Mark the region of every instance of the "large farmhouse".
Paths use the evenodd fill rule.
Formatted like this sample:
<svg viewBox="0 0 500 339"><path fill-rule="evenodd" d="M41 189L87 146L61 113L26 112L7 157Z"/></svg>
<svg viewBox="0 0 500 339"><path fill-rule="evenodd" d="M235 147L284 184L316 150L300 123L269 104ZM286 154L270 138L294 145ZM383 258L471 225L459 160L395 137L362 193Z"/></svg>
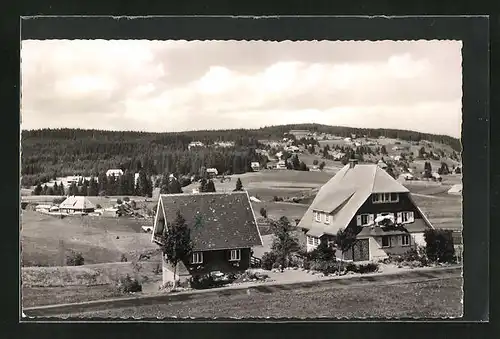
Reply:
<svg viewBox="0 0 500 339"><path fill-rule="evenodd" d="M262 241L247 191L226 193L172 194L160 195L156 214L152 241L161 245L164 232L168 232L168 225L174 222L178 210L186 221L193 244L193 254L177 266L176 280L185 281L193 276L218 271L226 273L243 271L249 268L251 259L251 248L255 246L262 246ZM173 268L163 257L163 283L171 282L174 278Z"/></svg>
<svg viewBox="0 0 500 339"><path fill-rule="evenodd" d="M60 212L71 214L84 214L94 212L95 206L89 201L87 197L83 196L68 196L59 206Z"/></svg>
<svg viewBox="0 0 500 339"><path fill-rule="evenodd" d="M306 233L307 241L307 250L311 251L323 241L333 244L339 229L351 228L357 235L357 240L353 249L347 253L345 259L357 261L379 260L386 258L390 254L401 254L418 245L425 245L424 230L433 227L424 214L415 204L408 190L378 166L374 164L358 165L356 160L351 160L350 164L345 166L321 188L313 202L301 220L298 226Z"/></svg>

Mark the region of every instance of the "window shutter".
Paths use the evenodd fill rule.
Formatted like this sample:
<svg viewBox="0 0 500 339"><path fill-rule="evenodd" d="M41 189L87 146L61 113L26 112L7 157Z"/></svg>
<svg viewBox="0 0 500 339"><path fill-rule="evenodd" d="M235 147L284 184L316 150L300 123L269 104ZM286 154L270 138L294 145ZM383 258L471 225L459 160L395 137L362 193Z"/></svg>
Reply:
<svg viewBox="0 0 500 339"><path fill-rule="evenodd" d="M361 226L361 217L359 214L357 217L357 226Z"/></svg>
<svg viewBox="0 0 500 339"><path fill-rule="evenodd" d="M408 218L409 220L407 221L411 222L414 222L414 212L409 212Z"/></svg>
<svg viewBox="0 0 500 339"><path fill-rule="evenodd" d="M369 214L368 219L368 224L370 225L374 224L374 214Z"/></svg>
<svg viewBox="0 0 500 339"><path fill-rule="evenodd" d="M397 223L402 223L402 212L398 212L397 215Z"/></svg>

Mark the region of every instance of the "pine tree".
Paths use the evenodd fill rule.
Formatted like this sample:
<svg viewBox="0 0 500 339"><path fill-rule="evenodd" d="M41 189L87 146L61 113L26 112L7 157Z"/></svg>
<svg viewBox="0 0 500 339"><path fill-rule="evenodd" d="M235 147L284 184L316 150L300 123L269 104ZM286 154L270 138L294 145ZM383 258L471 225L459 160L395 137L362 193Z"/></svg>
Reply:
<svg viewBox="0 0 500 339"><path fill-rule="evenodd" d="M53 191L53 195L59 195L59 187L57 183L58 182L55 182L52 190Z"/></svg>
<svg viewBox="0 0 500 339"><path fill-rule="evenodd" d="M88 184L86 180L81 187L80 191L80 195L83 196L87 196L88 194Z"/></svg>
<svg viewBox="0 0 500 339"><path fill-rule="evenodd" d="M204 178L203 177L200 181L199 191L202 192L206 192L206 190L207 180Z"/></svg>
<svg viewBox="0 0 500 339"><path fill-rule="evenodd" d="M78 195L79 191L78 193L78 188L75 182L72 182L72 183L69 188L69 195L74 196Z"/></svg>
<svg viewBox="0 0 500 339"><path fill-rule="evenodd" d="M167 186L168 190L168 193L173 194L178 194L183 193L180 182L179 181L176 176L171 178L169 178L169 181Z"/></svg>
<svg viewBox="0 0 500 339"><path fill-rule="evenodd" d="M48 188L46 184L43 186L42 193L42 195L47 195Z"/></svg>
<svg viewBox="0 0 500 339"><path fill-rule="evenodd" d="M33 192L34 195L41 195L41 194L43 190L42 186L41 186L40 182L38 182Z"/></svg>
<svg viewBox="0 0 500 339"><path fill-rule="evenodd" d="M235 190L233 191L243 191L243 186L240 178L238 178L236 184Z"/></svg>
<svg viewBox="0 0 500 339"><path fill-rule="evenodd" d="M297 239L292 236L292 227L288 219L283 216L279 220L276 224L273 225L274 239L271 248L273 253L277 254L277 260L283 267L287 267L290 261L292 254L300 250L300 246Z"/></svg>
<svg viewBox="0 0 500 339"><path fill-rule="evenodd" d="M66 195L66 193L63 183L61 182L59 186L59 195L64 196Z"/></svg>
<svg viewBox="0 0 500 339"><path fill-rule="evenodd" d="M98 184L95 179L94 177L91 177L89 184L88 191L88 196L97 196L98 194Z"/></svg>
<svg viewBox="0 0 500 339"><path fill-rule="evenodd" d="M204 192L216 192L215 184L214 184L213 180L209 179L207 183L206 183Z"/></svg>
<svg viewBox="0 0 500 339"><path fill-rule="evenodd" d="M174 278L173 288L175 289L176 285L177 266L179 262L186 259L192 254L193 245L190 236L190 231L186 223L186 221L178 210L175 222L167 225L168 230L164 234L163 245L161 246L162 252L168 262L173 266Z"/></svg>
<svg viewBox="0 0 500 339"><path fill-rule="evenodd" d="M168 194L169 192L169 186L168 188L169 182L169 175L168 173L164 173L162 176L160 188L160 193L163 194Z"/></svg>

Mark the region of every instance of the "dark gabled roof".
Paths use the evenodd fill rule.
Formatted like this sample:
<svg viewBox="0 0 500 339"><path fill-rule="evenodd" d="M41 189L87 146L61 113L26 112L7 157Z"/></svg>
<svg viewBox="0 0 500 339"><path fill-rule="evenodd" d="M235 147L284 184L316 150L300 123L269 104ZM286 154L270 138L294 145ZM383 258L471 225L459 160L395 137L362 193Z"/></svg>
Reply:
<svg viewBox="0 0 500 339"><path fill-rule="evenodd" d="M183 215L190 230L193 243L193 250L200 251L239 248L247 248L255 246L261 246L262 242L250 201L247 192L231 192L229 193L213 193L181 194L161 195L160 197L166 216L167 225L174 222L178 211Z"/></svg>

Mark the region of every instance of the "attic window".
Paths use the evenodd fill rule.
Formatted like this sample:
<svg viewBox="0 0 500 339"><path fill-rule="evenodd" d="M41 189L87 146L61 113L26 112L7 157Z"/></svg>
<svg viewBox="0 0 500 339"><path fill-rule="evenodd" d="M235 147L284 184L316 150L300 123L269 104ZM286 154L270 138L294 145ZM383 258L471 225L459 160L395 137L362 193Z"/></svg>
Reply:
<svg viewBox="0 0 500 339"><path fill-rule="evenodd" d="M315 220L318 222L321 222L321 213L317 211L314 212L315 216Z"/></svg>
<svg viewBox="0 0 500 339"><path fill-rule="evenodd" d="M399 194L397 193L374 193L372 196L372 202L375 203L397 203L399 200Z"/></svg>

